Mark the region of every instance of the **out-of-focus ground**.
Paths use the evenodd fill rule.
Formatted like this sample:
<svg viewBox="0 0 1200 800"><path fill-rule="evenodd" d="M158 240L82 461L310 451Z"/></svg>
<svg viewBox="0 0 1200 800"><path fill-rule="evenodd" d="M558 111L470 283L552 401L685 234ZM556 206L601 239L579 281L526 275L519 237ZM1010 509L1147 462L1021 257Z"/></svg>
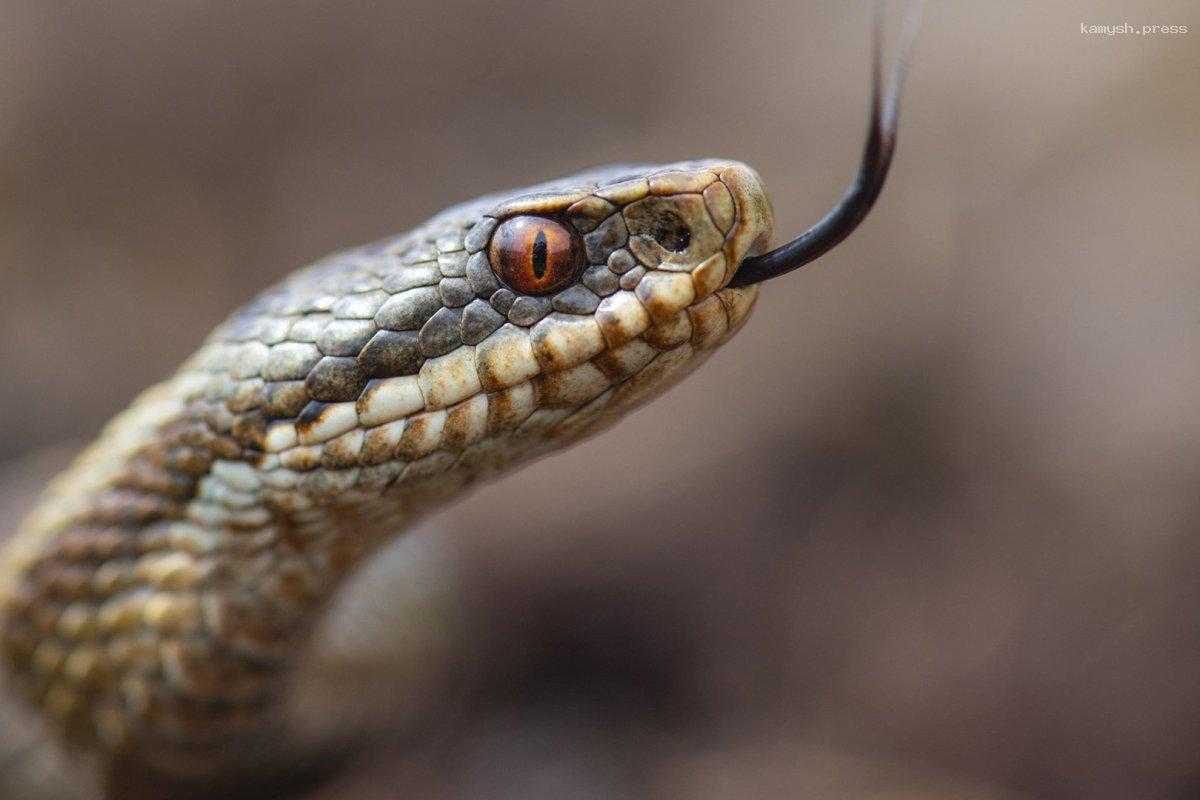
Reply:
<svg viewBox="0 0 1200 800"><path fill-rule="evenodd" d="M432 567L373 605L375 632L404 631L405 672L348 683L350 693L396 707L394 734L312 798L440 798L1189 798L1200 792L1200 22L1193 2L930 3L906 100L899 153L887 190L866 226L820 263L766 287L752 323L697 375L608 434L487 488L435 519L413 541ZM218 320L257 290L324 252L396 232L459 199L604 162L729 155L757 166L773 191L781 235L810 224L838 197L856 162L866 111L868 11L863 3L736 2L105 2L3 0L0 4L0 413L3 527L10 528L60 456L42 449L91 436L141 388L171 371ZM1079 24L1189 24L1188 35L1083 36Z"/></svg>

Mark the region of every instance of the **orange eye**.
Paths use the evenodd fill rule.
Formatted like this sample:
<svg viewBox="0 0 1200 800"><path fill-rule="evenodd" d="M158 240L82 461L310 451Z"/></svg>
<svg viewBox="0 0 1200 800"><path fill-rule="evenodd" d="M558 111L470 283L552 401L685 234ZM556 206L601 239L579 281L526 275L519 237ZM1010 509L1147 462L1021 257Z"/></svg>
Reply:
<svg viewBox="0 0 1200 800"><path fill-rule="evenodd" d="M575 279L583 267L585 259L581 240L570 228L552 219L535 216L519 216L503 221L493 234L489 247L489 258L493 269L502 282L519 293L530 295L544 295L563 289Z"/></svg>

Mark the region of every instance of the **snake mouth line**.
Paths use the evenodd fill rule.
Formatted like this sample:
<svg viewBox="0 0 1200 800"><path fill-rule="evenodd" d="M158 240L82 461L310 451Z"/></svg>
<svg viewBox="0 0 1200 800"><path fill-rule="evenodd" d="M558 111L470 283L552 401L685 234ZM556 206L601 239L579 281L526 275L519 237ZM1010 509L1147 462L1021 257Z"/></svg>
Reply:
<svg viewBox="0 0 1200 800"><path fill-rule="evenodd" d="M882 34L883 20L881 4L876 4L872 49L872 83L870 117L867 138L857 174L841 200L818 222L795 239L767 253L746 258L730 283L732 288L761 282L791 272L818 258L848 237L867 216L882 190L894 153L897 137L900 98L912 48L919 22L921 3L917 2L908 18L902 37L899 55L892 69L891 80L885 91L882 85Z"/></svg>

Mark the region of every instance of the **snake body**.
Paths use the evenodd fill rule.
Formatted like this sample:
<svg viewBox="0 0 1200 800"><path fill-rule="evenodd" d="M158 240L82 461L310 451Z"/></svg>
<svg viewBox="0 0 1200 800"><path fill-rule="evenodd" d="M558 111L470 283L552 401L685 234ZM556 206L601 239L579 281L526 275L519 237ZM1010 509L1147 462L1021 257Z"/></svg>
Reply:
<svg viewBox="0 0 1200 800"><path fill-rule="evenodd" d="M471 485L596 433L689 372L744 323L757 296L757 286L729 287L743 258L765 248L773 227L770 206L757 174L740 163L714 160L653 167L608 168L455 206L405 234L333 255L291 276L232 315L170 379L139 396L47 491L0 557L0 644L12 683L78 752L175 774L218 773L255 743L281 734L279 709L288 677L329 599L355 567L424 512L459 497ZM582 243L586 265L568 287L552 295L524 295L499 280L487 245L499 224L520 214L553 217L572 227ZM687 237L662 243L663 220L686 225Z"/></svg>

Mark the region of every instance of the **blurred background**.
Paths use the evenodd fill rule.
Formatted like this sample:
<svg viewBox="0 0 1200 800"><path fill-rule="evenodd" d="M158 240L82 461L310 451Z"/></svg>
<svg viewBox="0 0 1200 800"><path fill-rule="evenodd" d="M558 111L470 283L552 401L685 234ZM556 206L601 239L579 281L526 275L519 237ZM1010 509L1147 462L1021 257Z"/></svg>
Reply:
<svg viewBox="0 0 1200 800"><path fill-rule="evenodd" d="M929 2L905 101L897 163L876 211L859 232L812 267L765 286L754 320L695 376L609 433L478 492L426 524L389 554L407 578L380 582L344 646L389 640L394 666L340 686L391 714L390 734L308 798L1019 798L1186 798L1200 794L1200 83L1200 20L1194 2ZM839 196L855 167L867 114L869 4L853 2L466 2L193 2L0 0L0 519L9 531L48 476L141 388L167 375L220 319L259 289L326 252L403 230L454 201L607 162L732 156L756 166L772 189L781 237L807 227ZM1185 35L1082 35L1079 24L1189 25Z"/></svg>

